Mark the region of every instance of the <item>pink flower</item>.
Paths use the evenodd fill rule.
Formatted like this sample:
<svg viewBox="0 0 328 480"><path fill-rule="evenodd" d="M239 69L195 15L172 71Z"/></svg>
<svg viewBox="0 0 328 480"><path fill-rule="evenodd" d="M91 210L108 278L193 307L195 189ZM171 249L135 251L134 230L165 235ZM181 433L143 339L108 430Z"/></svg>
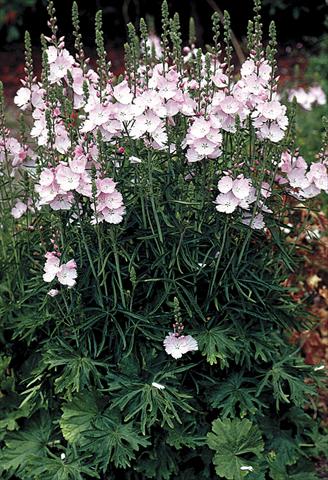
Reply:
<svg viewBox="0 0 328 480"><path fill-rule="evenodd" d="M113 95L116 100L122 104L129 104L132 102L133 98L133 94L132 94L129 86L126 80L124 80L113 88Z"/></svg>
<svg viewBox="0 0 328 480"><path fill-rule="evenodd" d="M75 286L77 274L76 269L76 263L73 259L68 262L64 264L60 265L60 258L56 252L47 252L45 255L46 259L46 263L44 267L44 271L43 280L46 282L50 282L57 277L58 281L63 285L67 285L67 286L71 287ZM50 293L51 291L47 293L52 296L56 296Z"/></svg>
<svg viewBox="0 0 328 480"><path fill-rule="evenodd" d="M59 165L56 170L56 179L61 189L65 192L69 191L74 190L79 186L80 179L80 175L76 173L74 173L70 167L62 165Z"/></svg>
<svg viewBox="0 0 328 480"><path fill-rule="evenodd" d="M213 154L216 148L216 145L212 142L205 138L201 138L203 139L198 139L193 143L193 147L198 155L203 156L207 156Z"/></svg>
<svg viewBox="0 0 328 480"><path fill-rule="evenodd" d="M210 131L211 125L211 123L203 118L196 118L194 122L190 128L190 132L192 136L198 139L205 137Z"/></svg>
<svg viewBox="0 0 328 480"><path fill-rule="evenodd" d="M317 188L326 191L328 190L328 180L327 167L323 164L318 162L312 164L308 173L307 172L307 177L310 181L314 183Z"/></svg>
<svg viewBox="0 0 328 480"><path fill-rule="evenodd" d="M196 340L190 335L183 335L179 336L175 333L171 333L165 337L163 344L165 348L166 353L170 355L175 359L181 358L183 354L192 351L198 351L198 344Z"/></svg>
<svg viewBox="0 0 328 480"><path fill-rule="evenodd" d="M56 55L54 51L54 47L49 47L48 52L48 59L50 66L50 70L49 79L51 83L56 83L67 75L67 71L70 70L74 63L74 59L69 53L66 49L58 50Z"/></svg>
<svg viewBox="0 0 328 480"><path fill-rule="evenodd" d="M275 120L277 119L285 113L285 107L281 105L278 101L273 100L268 102L263 103L259 109L259 110L264 117L269 120Z"/></svg>
<svg viewBox="0 0 328 480"><path fill-rule="evenodd" d="M235 97L231 96L226 96L224 100L220 103L220 106L223 112L227 114L232 115L237 113L240 107L240 105L238 101L233 98Z"/></svg>
<svg viewBox="0 0 328 480"><path fill-rule="evenodd" d="M288 174L287 176L289 180L290 185L295 188L299 188L303 189L308 187L311 183L306 176L306 169L302 168L293 168Z"/></svg>
<svg viewBox="0 0 328 480"><path fill-rule="evenodd" d="M101 212L104 220L109 223L114 224L118 224L122 222L124 214L125 214L125 208L126 207L122 206L114 209L108 208L106 208Z"/></svg>
<svg viewBox="0 0 328 480"><path fill-rule="evenodd" d="M222 213L228 213L226 214L232 213L234 212L239 204L239 199L230 191L226 193L222 193L217 196L215 202L216 206L216 210Z"/></svg>
<svg viewBox="0 0 328 480"><path fill-rule="evenodd" d="M45 187L50 186L53 182L55 177L54 176L53 170L49 168L46 168L41 172L39 180L40 185L45 186Z"/></svg>
<svg viewBox="0 0 328 480"><path fill-rule="evenodd" d="M11 212L12 216L16 219L18 219L26 212L28 207L27 206L26 204L19 200L17 200L14 206L11 210Z"/></svg>
<svg viewBox="0 0 328 480"><path fill-rule="evenodd" d="M110 178L105 178L103 179L98 179L97 182L96 181L98 191L103 193L110 194L114 192L115 191L116 183Z"/></svg>
<svg viewBox="0 0 328 480"><path fill-rule="evenodd" d="M242 177L242 178L234 180L232 190L233 194L240 200L244 199L249 196L251 186L250 181L251 180L246 179Z"/></svg>
<svg viewBox="0 0 328 480"><path fill-rule="evenodd" d="M57 289L51 289L47 292L47 296L48 295L52 297L54 297L58 295L59 294L59 290Z"/></svg>
<svg viewBox="0 0 328 480"><path fill-rule="evenodd" d="M108 108L102 104L97 103L99 104L94 105L90 111L89 114L89 122L93 125L93 129L94 127L103 125L110 120L110 112Z"/></svg>
<svg viewBox="0 0 328 480"><path fill-rule="evenodd" d="M73 287L76 283L77 274L76 267L77 269L76 263L73 259L68 262L60 266L57 273L57 278L59 282L63 285L68 285L66 286Z"/></svg>
<svg viewBox="0 0 328 480"><path fill-rule="evenodd" d="M70 192L65 193L67 194L60 194L56 195L55 199L53 200L49 203L50 207L54 210L68 210L71 208L73 201L74 198L72 193Z"/></svg>
<svg viewBox="0 0 328 480"><path fill-rule="evenodd" d="M24 110L26 109L30 101L31 97L31 92L30 88L22 87L17 91L16 95L14 99L14 103L20 108Z"/></svg>
<svg viewBox="0 0 328 480"><path fill-rule="evenodd" d="M123 198L120 192L116 188L116 182L114 182L112 178L97 179L96 183L97 189L97 194L96 205L92 205L92 207L95 211L95 215L91 221L92 224L105 221L112 224L117 224L122 222L125 212L125 208L123 204Z"/></svg>
<svg viewBox="0 0 328 480"><path fill-rule="evenodd" d="M241 73L242 77L244 77L250 75L254 72L256 68L255 63L253 60L246 60L243 64L241 68Z"/></svg>
<svg viewBox="0 0 328 480"><path fill-rule="evenodd" d="M218 188L221 193L227 193L230 191L231 191L233 184L233 180L230 176L226 175L219 180L218 184Z"/></svg>
<svg viewBox="0 0 328 480"><path fill-rule="evenodd" d="M245 213L242 220L242 223L250 227L255 230L261 230L265 228L264 218L262 213L260 213L256 215L252 219L252 215L248 213Z"/></svg>
<svg viewBox="0 0 328 480"><path fill-rule="evenodd" d="M43 280L46 282L50 282L55 279L56 276L59 270L60 259L59 258L55 253L56 252L49 252L45 253L46 261L44 268Z"/></svg>
<svg viewBox="0 0 328 480"><path fill-rule="evenodd" d="M135 121L131 130L131 136L134 138L139 138L146 133L152 133L160 126L162 122L160 118L151 111L147 111L146 113L136 117Z"/></svg>

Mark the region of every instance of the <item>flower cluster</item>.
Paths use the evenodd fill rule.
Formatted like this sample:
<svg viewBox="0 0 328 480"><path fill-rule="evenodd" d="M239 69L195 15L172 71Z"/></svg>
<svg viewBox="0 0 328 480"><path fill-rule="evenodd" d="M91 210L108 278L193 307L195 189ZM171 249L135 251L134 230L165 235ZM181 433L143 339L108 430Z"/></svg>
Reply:
<svg viewBox="0 0 328 480"><path fill-rule="evenodd" d="M302 106L306 110L311 110L315 104L320 105L325 105L327 100L326 95L321 86L315 85L306 90L304 88L300 87L296 89L291 89L288 94L289 101L291 101L295 98L297 103Z"/></svg>
<svg viewBox="0 0 328 480"><path fill-rule="evenodd" d="M96 197L96 201L94 206L95 216L91 223L101 222L105 221L109 223L116 224L120 223L123 219L123 215L125 214L125 208L123 204L123 198L120 192L116 191L116 183L110 178L105 178L96 180L97 192Z"/></svg>
<svg viewBox="0 0 328 480"><path fill-rule="evenodd" d="M35 210L33 204L33 200L29 197L26 202L27 203L22 202L21 200L17 199L14 205L11 210L11 213L14 218L17 219L21 218L29 209L33 214Z"/></svg>
<svg viewBox="0 0 328 480"><path fill-rule="evenodd" d="M233 179L228 173L219 180L218 185L219 193L215 201L217 211L223 213L230 214L234 212L238 207L244 210L242 222L254 229L260 229L264 228L263 214L260 212L272 213L272 211L265 206L264 201L267 198L271 195L271 190L269 185L267 182L263 182L258 196L256 188L252 184L251 179L245 177L241 173L237 178ZM250 210L250 206L256 202L255 214L246 212Z"/></svg>
<svg viewBox="0 0 328 480"><path fill-rule="evenodd" d="M287 109L278 95L273 61L253 49L241 68L238 78L233 77L231 67L220 61L218 54L203 54L193 45L185 49L180 64L162 51L157 51L147 66L143 61L120 79L115 79L106 64L99 60L97 72L89 67L89 61L82 62L78 53L74 58L65 47L64 38L56 40L54 36L49 38L44 57L48 61L41 82L31 75L26 77L15 98L16 105L24 112L32 115L31 141L27 147L8 135L0 146L0 162L9 157L13 168L36 167L28 171L38 198L36 202L17 200L10 213L18 220L28 209L41 209L45 204L55 211L61 210L72 211L71 218L76 218L76 212L86 215L92 225L101 223L120 224L126 212L123 196L117 188L117 177L123 190L141 184L153 197L152 172L145 173L145 169L151 167L144 159L145 151L148 158L163 156L163 165L168 156L180 157L179 176L192 183L198 173L198 164L210 164L215 184L218 180L218 195L212 199L218 214L232 214L250 228L262 231L265 227L264 214L274 214L266 204L270 200L275 188L283 188L300 198L308 198L328 189L326 164L319 162L308 168L301 157L293 158L285 152L277 175L277 162L272 154L262 171L259 158L252 158L253 144L248 149L248 161L231 162L228 143L234 144L233 134L242 136L245 142L269 145L267 152L283 139L288 126ZM76 277L76 265L74 259L61 265L59 251L47 252L43 278L48 283L56 278L63 285L74 286ZM166 352L178 359L186 352L198 349L196 339L175 329L164 340ZM317 86L308 91L312 102L324 103L323 93ZM139 53L146 55L153 38L147 42L145 35ZM142 214L145 224L152 221L144 204ZM140 164L131 175L130 164ZM127 196L133 204L134 194ZM229 164L223 164L228 156ZM154 201L152 211L157 209ZM188 170L181 175L182 168Z"/></svg>
<svg viewBox="0 0 328 480"><path fill-rule="evenodd" d="M31 149L26 145L22 145L16 138L12 137L0 138L0 165L8 160L13 168L18 167L24 163L27 165L30 163L26 160L34 161L35 155Z"/></svg>
<svg viewBox="0 0 328 480"><path fill-rule="evenodd" d="M52 282L56 277L60 284L65 285L69 287L73 287L76 283L77 273L76 268L77 268L75 260L71 260L66 263L60 264L60 256L59 252L55 251L56 252L48 252L45 254L46 262L44 266L44 270L43 279L46 282Z"/></svg>
<svg viewBox="0 0 328 480"><path fill-rule="evenodd" d="M73 159L67 163L61 162L55 167L47 167L42 170L39 178L39 182L35 188L40 197L39 205L49 204L53 210L66 210L70 209L74 201L74 194L75 192L91 200L91 207L96 213L98 222L105 221L109 223L120 223L125 212L122 195L117 191L115 182L110 178L98 178L96 181L96 202L94 206L92 183L92 178L90 172L86 169L88 160L79 146L75 150L75 155Z"/></svg>
<svg viewBox="0 0 328 480"><path fill-rule="evenodd" d="M309 166L301 156L292 156L289 152L284 152L281 159L280 168L281 175L279 174L276 179L281 184L289 184L291 193L298 198L305 199L315 197L323 191L328 193L328 175L327 164L323 162L317 162L313 163Z"/></svg>

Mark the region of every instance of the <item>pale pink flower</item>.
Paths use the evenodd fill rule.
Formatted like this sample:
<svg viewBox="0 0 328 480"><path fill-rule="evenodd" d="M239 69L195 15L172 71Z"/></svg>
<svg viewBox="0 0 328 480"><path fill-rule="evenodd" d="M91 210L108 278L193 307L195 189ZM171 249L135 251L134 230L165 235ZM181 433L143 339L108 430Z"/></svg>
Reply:
<svg viewBox="0 0 328 480"><path fill-rule="evenodd" d="M220 106L223 112L230 115L236 114L239 111L240 107L240 103L232 96L226 96L224 100L220 103Z"/></svg>
<svg viewBox="0 0 328 480"><path fill-rule="evenodd" d="M44 268L43 280L46 282L50 282L55 279L56 276L59 270L60 259L59 258L56 254L55 252L48 252L45 254L46 262Z"/></svg>
<svg viewBox="0 0 328 480"><path fill-rule="evenodd" d="M50 186L53 182L55 178L54 175L53 170L49 168L44 168L46 169L43 169L40 175L39 181L40 185L45 186L45 187Z"/></svg>
<svg viewBox="0 0 328 480"><path fill-rule="evenodd" d="M328 190L328 180L327 167L323 164L318 162L312 164L308 173L307 172L307 177L309 181L314 183L317 188L326 191Z"/></svg>
<svg viewBox="0 0 328 480"><path fill-rule="evenodd" d="M313 97L315 102L319 105L325 105L327 102L326 95L324 91L321 86L317 85L318 86L312 86L309 90L309 94Z"/></svg>
<svg viewBox="0 0 328 480"><path fill-rule="evenodd" d="M216 210L222 213L228 213L226 214L232 213L235 211L239 204L239 199L230 191L226 193L220 193L216 198L215 202L216 206Z"/></svg>
<svg viewBox="0 0 328 480"><path fill-rule="evenodd" d="M182 357L182 355L191 351L198 351L198 344L196 340L190 335L182 335L178 336L178 335L174 333L170 333L170 334L166 336L163 343L166 353L170 355L175 359L178 359Z"/></svg>
<svg viewBox="0 0 328 480"><path fill-rule="evenodd" d="M62 123L57 123L55 126L55 140L54 145L56 149L57 149L59 153L66 153L71 145L71 142L67 131L65 127Z"/></svg>
<svg viewBox="0 0 328 480"><path fill-rule="evenodd" d="M240 200L244 199L249 196L251 186L250 181L251 180L246 179L242 177L242 178L234 180L232 190L233 194Z"/></svg>
<svg viewBox="0 0 328 480"><path fill-rule="evenodd" d="M206 156L210 155L215 151L216 147L215 143L214 143L210 141L206 138L201 138L203 139L198 139L193 143L193 147L198 155L202 156Z"/></svg>
<svg viewBox="0 0 328 480"><path fill-rule="evenodd" d="M77 274L76 267L77 269L76 263L73 259L68 262L60 266L57 273L57 278L59 282L63 285L68 285L66 286L73 287L76 283Z"/></svg>
<svg viewBox="0 0 328 480"><path fill-rule="evenodd" d="M137 131L141 131L144 133L149 132L147 133L152 133L160 126L161 122L161 120L157 115L150 111L147 111L146 113L136 118L135 124L134 127Z"/></svg>
<svg viewBox="0 0 328 480"><path fill-rule="evenodd" d="M113 88L113 95L116 100L122 104L129 104L132 102L133 98L133 94L132 94L129 86L126 80L124 80Z"/></svg>
<svg viewBox="0 0 328 480"><path fill-rule="evenodd" d="M15 98L14 97L14 102L17 106L23 110L25 110L27 107L30 101L31 97L31 91L30 89L25 87L21 87L17 92Z"/></svg>
<svg viewBox="0 0 328 480"><path fill-rule="evenodd" d="M242 223L250 227L255 230L261 230L265 228L264 218L262 213L255 215L253 219L251 214L245 213L242 219Z"/></svg>
<svg viewBox="0 0 328 480"><path fill-rule="evenodd" d="M221 193L227 193L232 190L233 184L234 183L232 178L230 176L226 175L219 180L218 184L218 188Z"/></svg>
<svg viewBox="0 0 328 480"><path fill-rule="evenodd" d="M104 178L102 179L98 179L96 182L97 188L100 194L100 192L102 192L106 194L110 194L114 192L116 187L117 183L112 180L114 179L108 178Z"/></svg>
<svg viewBox="0 0 328 480"><path fill-rule="evenodd" d="M51 201L49 203L50 207L54 210L69 210L71 207L73 203L74 197L71 191L66 193L63 193L57 194L55 198Z"/></svg>
<svg viewBox="0 0 328 480"><path fill-rule="evenodd" d="M201 117L197 118L196 118L189 131L192 136L198 139L205 137L210 131L211 126L210 122Z"/></svg>
<svg viewBox="0 0 328 480"><path fill-rule="evenodd" d="M16 219L18 219L23 216L23 215L27 210L28 206L26 204L19 200L17 200L14 206L11 210L11 215Z"/></svg>
<svg viewBox="0 0 328 480"><path fill-rule="evenodd" d="M77 174L81 174L85 172L86 167L87 163L87 159L85 155L81 154L83 155L76 156L71 160L69 160L69 166L72 172Z"/></svg>
<svg viewBox="0 0 328 480"><path fill-rule="evenodd" d="M304 189L310 186L310 182L306 176L306 170L303 168L293 168L287 175L290 185L295 188L299 188Z"/></svg>
<svg viewBox="0 0 328 480"><path fill-rule="evenodd" d="M54 297L58 295L59 294L59 290L57 289L50 289L47 293L47 295L51 296L49 297Z"/></svg>
<svg viewBox="0 0 328 480"><path fill-rule="evenodd" d="M244 77L250 75L254 72L256 68L255 63L253 60L247 60L242 64L241 71L241 75Z"/></svg>
<svg viewBox="0 0 328 480"><path fill-rule="evenodd" d="M49 47L48 52L48 59L50 66L49 81L52 83L56 83L67 75L67 71L70 70L74 63L74 59L69 53L66 49L58 50L57 55L54 61L49 60L49 49L53 48L55 47ZM51 52L50 56L51 60L55 57L55 53L53 56ZM51 51L54 52L54 50Z"/></svg>
<svg viewBox="0 0 328 480"><path fill-rule="evenodd" d="M59 165L56 170L56 179L60 187L64 192L68 192L69 191L74 190L79 186L80 176L79 174L73 172L71 168L67 166L61 165Z"/></svg>
<svg viewBox="0 0 328 480"><path fill-rule="evenodd" d="M34 108L43 110L45 107L45 103L43 99L45 92L45 90L35 83L31 88L31 103Z"/></svg>
<svg viewBox="0 0 328 480"><path fill-rule="evenodd" d="M193 148L190 148L186 153L186 157L188 162L191 163L197 162L203 159L204 157L196 152Z"/></svg>
<svg viewBox="0 0 328 480"><path fill-rule="evenodd" d="M105 221L112 224L118 224L122 222L124 214L125 214L125 208L126 207L122 206L114 209L112 208L105 208L101 213Z"/></svg>
<svg viewBox="0 0 328 480"><path fill-rule="evenodd" d="M275 100L271 100L273 101L266 102L259 106L259 110L264 117L269 120L275 120L279 118L281 116L285 114L286 110L286 108L279 102Z"/></svg>

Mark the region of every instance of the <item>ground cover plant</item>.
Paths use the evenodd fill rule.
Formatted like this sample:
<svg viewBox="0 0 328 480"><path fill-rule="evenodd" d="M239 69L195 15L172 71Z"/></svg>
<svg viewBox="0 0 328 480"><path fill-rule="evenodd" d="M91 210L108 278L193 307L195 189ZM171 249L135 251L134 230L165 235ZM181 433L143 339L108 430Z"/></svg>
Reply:
<svg viewBox="0 0 328 480"><path fill-rule="evenodd" d="M2 100L0 117L1 205L1 377L0 466L3 479L49 480L173 478L307 480L316 479L312 458L326 453L328 438L309 407L323 376L321 365L306 365L298 348L290 339L290 333L311 323L311 317L293 297L286 281L296 268L297 241L307 224L306 202L328 190L326 124L318 157L304 160L295 141L295 104L283 104L277 91L275 26L271 23L267 48L263 48L260 4L256 0L253 19L248 25L248 56L237 79L233 75L229 15L225 12L223 26L218 15L213 15L213 45L205 52L198 49L191 20L189 46L182 45L178 15L171 16L163 2L161 51L150 42L146 23L141 20L139 30L129 24L129 41L126 45L126 75L114 79L105 55L100 12L96 16L97 69L91 69L84 52L76 3L72 12L76 52L69 52L59 34L53 3L48 3L50 36L43 37L43 69L41 78L34 77L30 38L26 35L26 75L14 101L22 110L18 139L5 126ZM298 218L296 237L286 230L286 217Z"/></svg>

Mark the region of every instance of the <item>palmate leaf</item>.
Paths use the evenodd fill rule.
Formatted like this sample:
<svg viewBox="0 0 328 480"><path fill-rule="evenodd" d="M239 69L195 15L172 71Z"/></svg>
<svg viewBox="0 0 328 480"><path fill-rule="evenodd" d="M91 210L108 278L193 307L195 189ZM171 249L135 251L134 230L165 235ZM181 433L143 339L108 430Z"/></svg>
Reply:
<svg viewBox="0 0 328 480"><path fill-rule="evenodd" d="M191 421L189 422L184 422L183 426L179 425L172 429L168 430L166 442L169 445L179 449L186 447L190 449L194 449L200 446L205 445L206 441L206 437L201 435L197 432L195 423Z"/></svg>
<svg viewBox="0 0 328 480"><path fill-rule="evenodd" d="M248 413L255 414L257 411L262 409L265 405L255 397L256 387L256 380L244 376L242 372L232 374L225 380L217 383L216 387L210 394L210 401L212 406L219 409L222 416L226 417L230 416L233 417L237 415L237 408L241 417L243 417Z"/></svg>
<svg viewBox="0 0 328 480"><path fill-rule="evenodd" d="M0 459L1 461L1 467L5 470L9 470L18 474L24 471L29 467L32 456L38 456L39 460L45 458L47 453L47 445L50 440L52 428L51 420L49 416L45 411L41 411L34 419L29 420L27 428L16 432L12 432L6 435L5 440L5 448L2 450Z"/></svg>
<svg viewBox="0 0 328 480"><path fill-rule="evenodd" d="M303 360L299 356L295 356L295 352L286 351L282 358L279 362L275 362L270 370L266 371L258 385L256 396L260 396L263 391L273 391L273 396L276 401L276 409L279 410L280 403L289 403L293 402L296 406L303 407L307 400L308 396L312 395L316 395L316 388L315 384L306 384L304 380L307 373L311 371L311 367L304 364Z"/></svg>
<svg viewBox="0 0 328 480"><path fill-rule="evenodd" d="M122 468L126 468L130 466L130 461L135 458L135 453L141 448L151 444L146 437L141 435L134 427L133 422L127 423L123 423L118 415L107 409L101 416L95 419L91 430L84 432L82 445L86 452L92 452L95 456L102 470L106 471L108 465L111 461L117 467Z"/></svg>
<svg viewBox="0 0 328 480"><path fill-rule="evenodd" d="M277 459L269 459L269 463L270 467L269 472L269 478L273 480L317 480L318 478L314 470L313 462L302 460L298 462L297 466L291 468L286 466L282 462Z"/></svg>
<svg viewBox="0 0 328 480"><path fill-rule="evenodd" d="M168 480L172 478L172 475L178 473L178 462L177 453L164 442L159 439L155 441L155 446L152 448L147 450L136 462L136 470L142 474L142 478L148 478L158 480Z"/></svg>
<svg viewBox="0 0 328 480"><path fill-rule="evenodd" d="M217 326L210 329L199 331L196 337L199 345L199 349L203 356L206 356L207 361L210 365L217 364L219 360L221 368L225 367L238 351L238 349L235 343L235 339L231 332L228 328L224 328Z"/></svg>
<svg viewBox="0 0 328 480"><path fill-rule="evenodd" d="M218 419L212 423L212 431L207 434L209 447L215 451L214 458L215 469L217 474L222 477L231 480L237 480L241 479L247 475L249 471L241 470L241 467L250 466L255 469L257 465L257 457L260 457L264 448L264 444L258 427L254 425L247 419L240 420L236 419L231 420L227 419L222 420Z"/></svg>
<svg viewBox="0 0 328 480"><path fill-rule="evenodd" d="M72 459L68 458L63 460L59 458L44 458L41 463L39 457L32 457L30 464L31 471L31 475L33 475L33 479L52 480L83 480L87 477L83 476L85 474L92 478L100 478L95 470L82 465L80 459Z"/></svg>
<svg viewBox="0 0 328 480"><path fill-rule="evenodd" d="M63 414L60 420L60 425L64 438L68 441L73 443L81 439L83 432L91 429L92 421L96 419L101 413L101 408L104 403L103 399L97 393L85 391L79 394L75 395L71 402L68 402L63 408Z"/></svg>
<svg viewBox="0 0 328 480"><path fill-rule="evenodd" d="M100 380L101 376L100 369L102 368L107 369L108 363L98 361L91 357L90 353L83 347L78 350L73 348L67 343L58 338L58 341L49 347L43 355L42 362L46 365L48 369L55 369L60 371L61 375L54 380L56 393L66 392L69 395L75 392L79 392L91 384L94 383L100 386Z"/></svg>
<svg viewBox="0 0 328 480"><path fill-rule="evenodd" d="M145 446L149 445L147 438L139 434L134 427L132 422L128 423L123 423L119 415L108 408L103 412L105 400L95 393L91 392L84 392L75 396L72 401L67 403L63 408L63 413L60 424L65 439L80 446L85 453L94 455L100 467L105 471L110 461L117 467L125 468L130 465L130 460L135 459L135 452L138 451L140 446Z"/></svg>
<svg viewBox="0 0 328 480"><path fill-rule="evenodd" d="M124 421L129 421L136 418L140 419L142 433L144 434L147 428L151 427L153 424L158 423L162 426L166 425L172 428L178 423L181 423L180 415L182 411L190 413L194 410L189 404L192 395L182 392L174 386L170 386L166 384L164 389L158 389L150 383L146 383L122 376L112 376L109 391L114 397L111 403L111 408L118 408L125 413Z"/></svg>

